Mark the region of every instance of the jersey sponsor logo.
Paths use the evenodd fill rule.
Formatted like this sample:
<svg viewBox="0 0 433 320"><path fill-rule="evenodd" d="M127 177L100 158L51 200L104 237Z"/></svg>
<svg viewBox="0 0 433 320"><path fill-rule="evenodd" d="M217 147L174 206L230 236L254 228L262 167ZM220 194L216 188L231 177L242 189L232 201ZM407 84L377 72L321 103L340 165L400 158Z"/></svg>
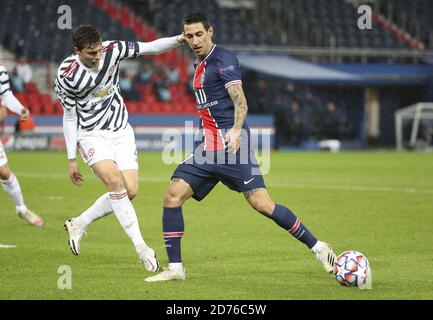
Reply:
<svg viewBox="0 0 433 320"><path fill-rule="evenodd" d="M93 94L94 97L98 97L101 98L106 96L110 94L114 91L114 88L112 88L108 87L108 88L101 90ZM97 104L100 102L95 103Z"/></svg>
<svg viewBox="0 0 433 320"><path fill-rule="evenodd" d="M218 105L218 100L213 100L215 101L208 102L204 104L199 104L197 105L197 109L200 110L212 107L213 106Z"/></svg>

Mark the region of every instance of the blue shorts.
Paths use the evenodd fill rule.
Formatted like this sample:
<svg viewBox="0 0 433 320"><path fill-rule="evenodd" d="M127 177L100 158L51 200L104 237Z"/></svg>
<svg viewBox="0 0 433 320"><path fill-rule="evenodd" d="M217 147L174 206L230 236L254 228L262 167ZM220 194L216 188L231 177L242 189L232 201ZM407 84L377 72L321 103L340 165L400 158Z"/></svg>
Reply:
<svg viewBox="0 0 433 320"><path fill-rule="evenodd" d="M239 192L244 192L259 188L266 188L262 174L253 153L250 153L249 159L247 163L236 161L236 163L219 163L215 161L209 161L205 163L197 163L193 154L177 167L171 178L180 178L190 185L194 193L193 198L200 201L206 197L215 186L220 181L230 189Z"/></svg>

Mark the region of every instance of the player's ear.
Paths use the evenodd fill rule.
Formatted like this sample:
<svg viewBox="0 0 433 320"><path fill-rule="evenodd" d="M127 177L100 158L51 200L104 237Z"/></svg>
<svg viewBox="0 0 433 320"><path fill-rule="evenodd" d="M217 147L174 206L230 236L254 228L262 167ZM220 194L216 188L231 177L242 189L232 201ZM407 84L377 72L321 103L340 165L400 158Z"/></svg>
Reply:
<svg viewBox="0 0 433 320"><path fill-rule="evenodd" d="M214 32L213 26L210 26L207 32L208 32L209 36L212 37L213 36L213 32Z"/></svg>
<svg viewBox="0 0 433 320"><path fill-rule="evenodd" d="M73 47L73 50L75 54L79 54L80 52L80 51L77 47Z"/></svg>

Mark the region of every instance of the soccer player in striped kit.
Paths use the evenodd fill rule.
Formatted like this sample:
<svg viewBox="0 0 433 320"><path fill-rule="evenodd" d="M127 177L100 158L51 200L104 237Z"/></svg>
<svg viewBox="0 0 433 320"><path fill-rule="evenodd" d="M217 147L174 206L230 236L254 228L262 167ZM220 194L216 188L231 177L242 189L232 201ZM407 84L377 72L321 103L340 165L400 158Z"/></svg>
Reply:
<svg viewBox="0 0 433 320"><path fill-rule="evenodd" d="M80 252L80 241L90 223L113 212L134 245L140 260L148 271L155 272L160 268L154 250L147 246L141 235L136 213L131 202L138 192L138 161L134 133L128 122L128 112L119 90L119 64L125 59L131 59L140 55L159 54L182 45L184 39L183 35L160 39L150 42L102 41L99 33L93 25L82 25L73 30L73 39L74 53L63 61L58 70L55 82L55 90L64 110L63 127L67 147L69 175L75 185L80 186L84 180L76 161L77 148L86 163L106 186L108 192L104 194L88 209L80 215L65 221L65 227L69 234L69 242L72 252L77 256Z"/></svg>
<svg viewBox="0 0 433 320"><path fill-rule="evenodd" d="M172 176L172 181L164 197L163 220L163 235L169 262L169 267L157 275L147 278L147 282L186 279L181 257L181 241L184 231L184 224L182 206L186 200L192 197L198 201L206 197L219 181L232 190L243 193L250 206L266 217L273 220L277 225L286 230L314 252L326 271L332 274L335 258L335 254L329 244L317 240L290 209L273 201L269 195L255 157L249 147L250 132L245 120L248 109L243 89L239 62L232 52L212 42L213 29L204 14L196 13L184 18L183 31L187 42L197 58L195 64L194 88L203 132L203 142L196 145L194 152L176 168Z"/></svg>
<svg viewBox="0 0 433 320"><path fill-rule="evenodd" d="M15 175L11 171L8 165L6 154L1 141L0 142L0 183L4 190L15 204L18 216L28 221L32 226L42 226L44 222L42 218L27 208L24 202L24 200L20 185ZM13 94L10 88L9 79L6 67L0 65L0 101L10 110L19 115L21 120L25 120L29 118L30 114L29 110L20 103ZM0 108L3 110L0 113L6 116L6 111L0 102ZM0 119L1 122L4 119Z"/></svg>

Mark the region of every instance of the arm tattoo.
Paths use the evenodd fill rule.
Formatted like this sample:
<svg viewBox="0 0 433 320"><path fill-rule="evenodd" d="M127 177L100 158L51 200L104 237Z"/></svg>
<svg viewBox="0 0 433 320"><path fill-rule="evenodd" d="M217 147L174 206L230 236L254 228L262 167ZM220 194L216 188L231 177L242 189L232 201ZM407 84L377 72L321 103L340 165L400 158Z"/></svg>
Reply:
<svg viewBox="0 0 433 320"><path fill-rule="evenodd" d="M248 109L247 103L244 92L242 88L242 85L238 84L234 84L236 85L232 85L227 88L229 94L234 104L235 110L234 128L241 129L247 115Z"/></svg>

